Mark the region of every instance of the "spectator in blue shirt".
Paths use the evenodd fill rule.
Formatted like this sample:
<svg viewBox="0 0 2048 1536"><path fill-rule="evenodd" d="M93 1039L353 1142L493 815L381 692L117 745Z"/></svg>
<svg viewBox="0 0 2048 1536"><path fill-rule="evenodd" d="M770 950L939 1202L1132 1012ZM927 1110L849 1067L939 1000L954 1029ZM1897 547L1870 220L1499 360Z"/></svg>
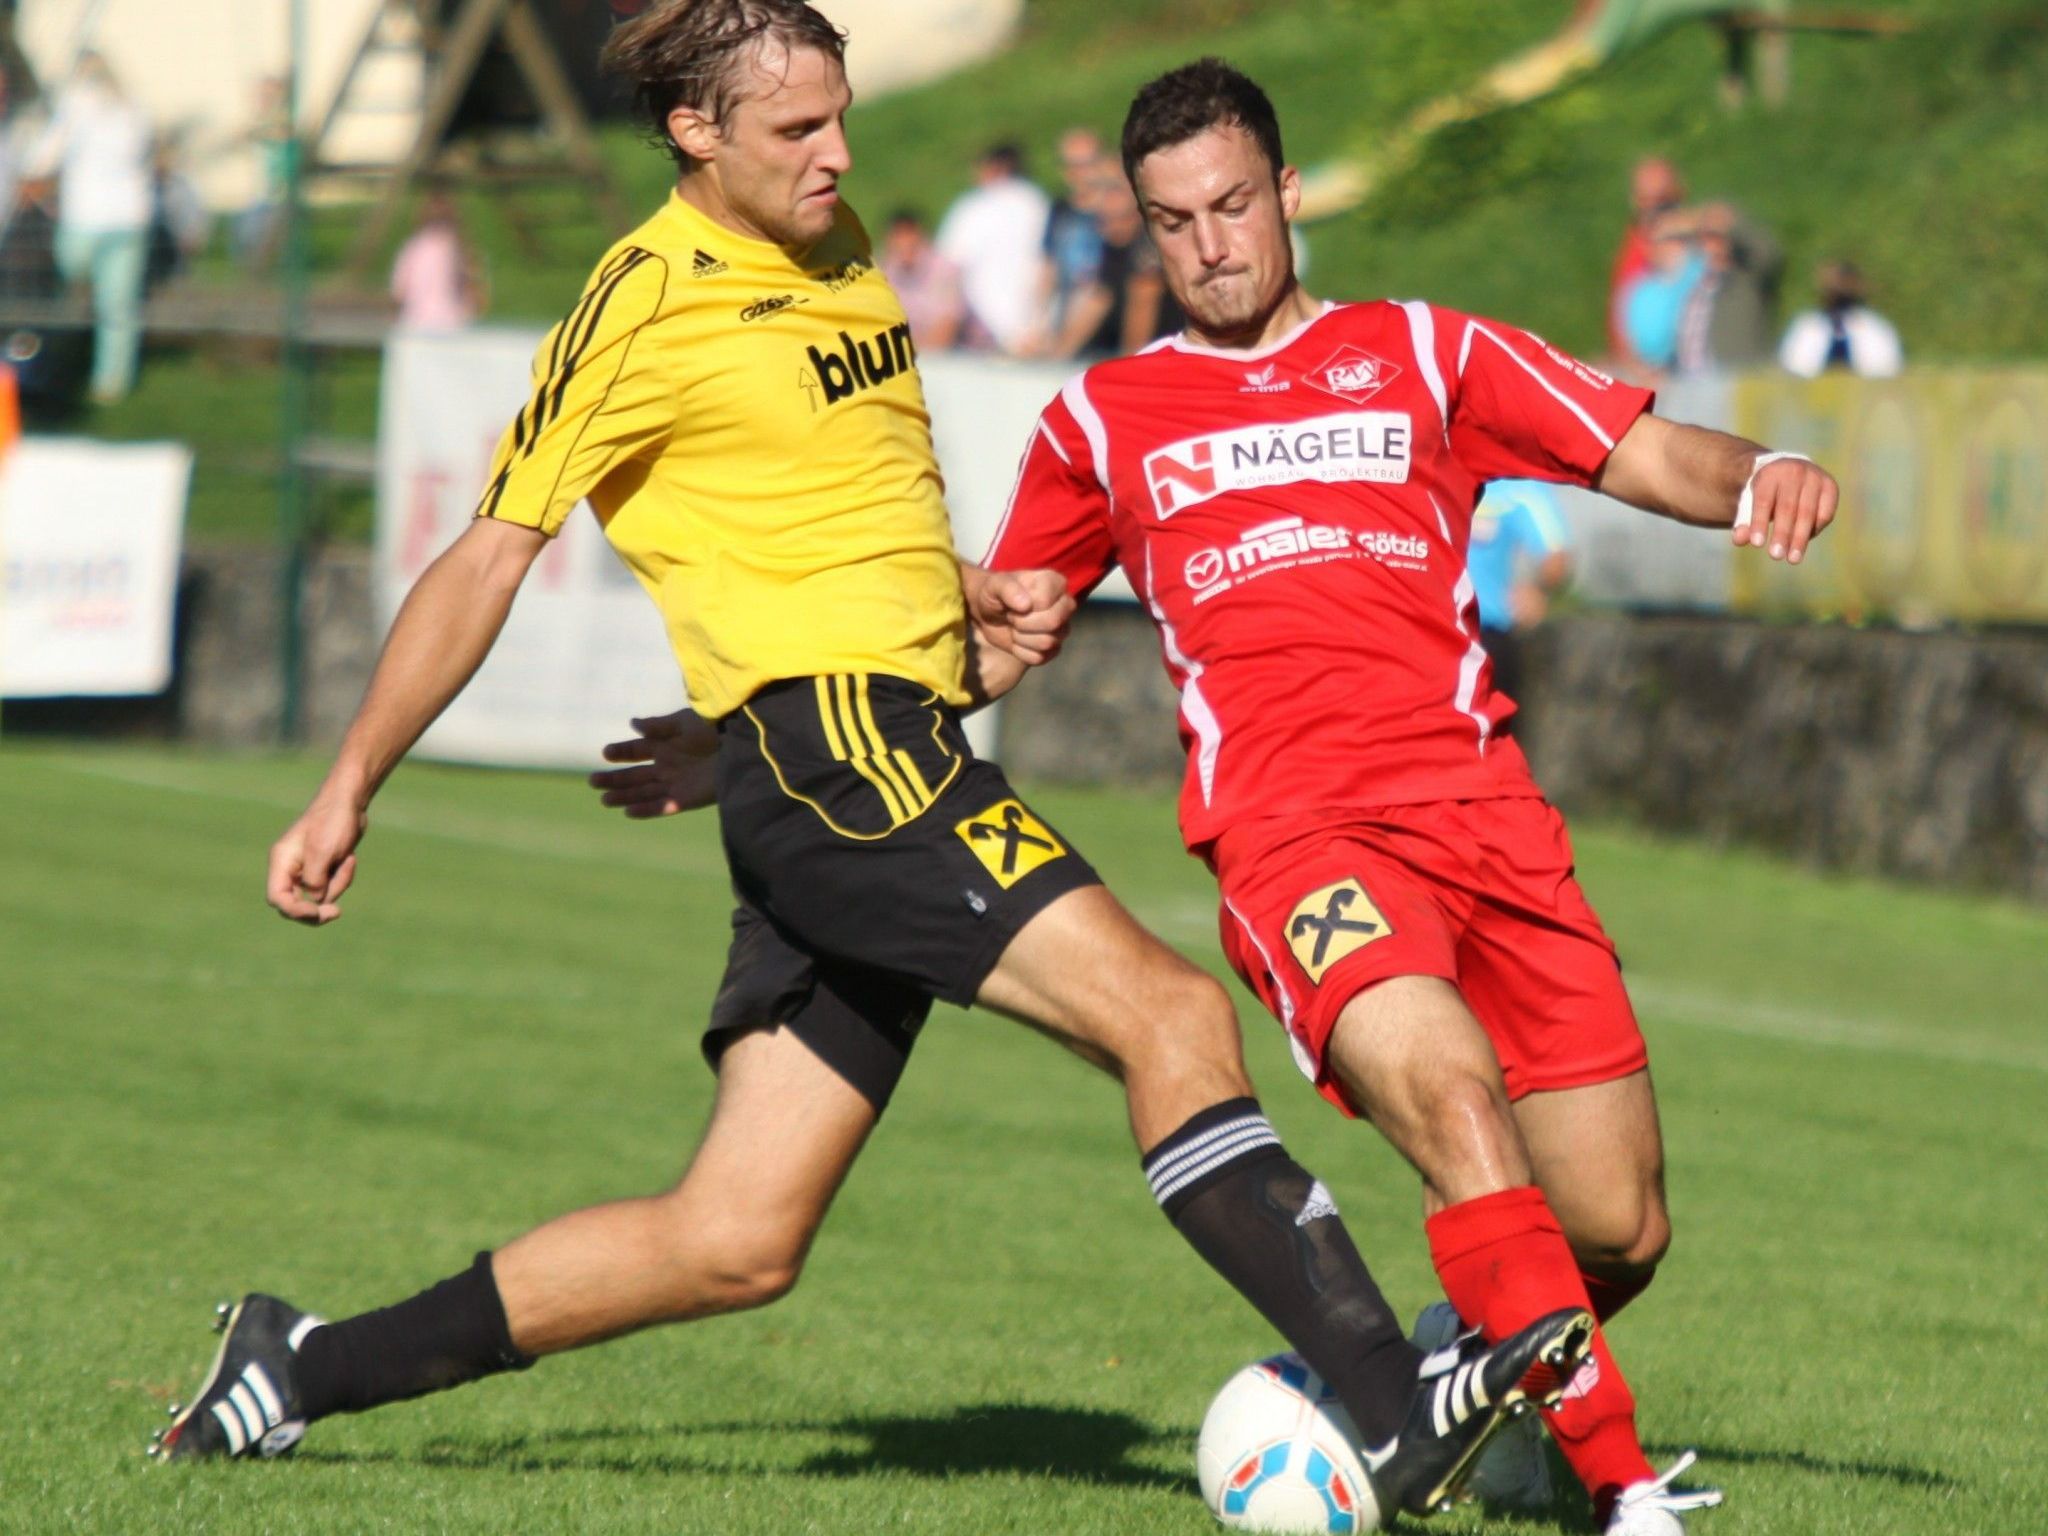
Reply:
<svg viewBox="0 0 2048 1536"><path fill-rule="evenodd" d="M1550 598L1570 581L1571 536L1552 487L1533 480L1501 480L1489 484L1474 517L1467 563L1480 609L1481 640L1492 661L1494 687L1519 703L1523 671L1522 650L1517 632L1541 622ZM1513 719L1503 726L1503 734L1513 734Z"/></svg>

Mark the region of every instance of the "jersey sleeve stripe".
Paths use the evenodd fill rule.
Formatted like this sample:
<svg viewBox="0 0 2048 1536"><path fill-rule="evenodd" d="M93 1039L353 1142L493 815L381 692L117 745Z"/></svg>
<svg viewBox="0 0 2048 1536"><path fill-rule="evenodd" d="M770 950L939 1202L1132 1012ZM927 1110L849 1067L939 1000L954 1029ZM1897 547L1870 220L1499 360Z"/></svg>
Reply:
<svg viewBox="0 0 2048 1536"><path fill-rule="evenodd" d="M1110 489L1106 426L1086 390L1086 373L1073 377L1062 390L1061 397L1078 424L1090 446L1096 479L1107 493Z"/></svg>
<svg viewBox="0 0 2048 1536"><path fill-rule="evenodd" d="M618 363L611 378L589 416L584 421L568 450L562 457L555 479L549 490L548 501L551 505L558 492L561 481L568 473L584 434L592 421L602 414L611 392L625 372L634 344L638 339L641 327L637 327L622 346ZM663 293L665 293L667 275L666 262L660 258L652 258L660 262L663 270ZM660 301L658 296L656 303L649 313L650 317L659 312Z"/></svg>
<svg viewBox="0 0 2048 1536"><path fill-rule="evenodd" d="M1490 329L1473 321L1468 327L1466 346L1467 351L1472 334L1476 332L1490 340L1547 392L1574 415L1603 447L1611 452L1616 443L1581 405L1556 387L1533 366Z"/></svg>
<svg viewBox="0 0 2048 1536"><path fill-rule="evenodd" d="M1449 432L1449 413L1447 393L1435 350L1435 323L1429 305L1422 301L1401 301L1400 306L1406 316L1410 331L1411 343L1421 375L1438 409L1445 437Z"/></svg>
<svg viewBox="0 0 2048 1536"><path fill-rule="evenodd" d="M581 336L572 341L562 366L552 383L552 390L543 384L542 395L546 397L545 411L537 411L534 424L534 441L538 441L540 434L560 413L565 394L597 331L610 300L629 275L650 256L647 252L635 250L596 292L595 301L585 321Z"/></svg>

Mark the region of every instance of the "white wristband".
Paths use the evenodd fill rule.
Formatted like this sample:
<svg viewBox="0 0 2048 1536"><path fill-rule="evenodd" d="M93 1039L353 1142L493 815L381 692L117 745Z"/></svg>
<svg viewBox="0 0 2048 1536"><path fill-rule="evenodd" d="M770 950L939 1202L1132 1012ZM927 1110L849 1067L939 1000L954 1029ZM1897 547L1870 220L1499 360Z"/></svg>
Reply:
<svg viewBox="0 0 2048 1536"><path fill-rule="evenodd" d="M1753 520L1753 490L1757 474L1768 465L1781 461L1792 460L1809 463L1813 462L1809 457L1800 453L1787 451L1774 451L1760 454L1754 461L1748 478L1739 496L1733 527L1737 531L1747 528Z"/></svg>

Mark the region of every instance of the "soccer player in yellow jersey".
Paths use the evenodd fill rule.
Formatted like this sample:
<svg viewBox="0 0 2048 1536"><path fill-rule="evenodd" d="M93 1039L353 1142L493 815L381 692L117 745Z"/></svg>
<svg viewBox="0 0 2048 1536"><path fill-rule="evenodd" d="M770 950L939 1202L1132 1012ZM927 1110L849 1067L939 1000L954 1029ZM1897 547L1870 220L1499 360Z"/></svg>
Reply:
<svg viewBox="0 0 2048 1536"><path fill-rule="evenodd" d="M682 1181L665 1193L583 1209L545 1223L414 1298L331 1325L267 1295L222 1310L226 1336L205 1384L157 1446L169 1458L279 1454L317 1418L419 1395L637 1329L765 1304L792 1286L827 1207L887 1102L934 997L1019 1017L1120 1077L1153 1192L1180 1232L1331 1380L1364 1432L1381 1507L1428 1508L1454 1487L1479 1440L1530 1391L1555 1391L1585 1348L1591 1318L1563 1312L1489 1351L1471 1343L1455 1373L1427 1380L1324 1189L1284 1152L1243 1074L1233 1009L1215 982L1141 930L1068 843L968 749L957 712L971 702L969 624L908 329L836 184L848 167L841 34L800 0L666 0L619 30L609 50L679 165L675 195L601 261L581 300L540 346L530 396L501 441L472 526L423 574L398 615L360 710L315 800L271 850L268 898L282 915L316 926L338 917L376 788L484 659L534 558L584 499L663 612L695 710L651 728L702 748L701 802L716 798L737 897L728 969L704 1041L720 1082L709 1126ZM974 619L976 653L1039 661L1065 615L1048 572L991 578ZM606 780L618 801L671 792L631 766ZM1046 619L1038 634L1007 617L1028 610Z"/></svg>

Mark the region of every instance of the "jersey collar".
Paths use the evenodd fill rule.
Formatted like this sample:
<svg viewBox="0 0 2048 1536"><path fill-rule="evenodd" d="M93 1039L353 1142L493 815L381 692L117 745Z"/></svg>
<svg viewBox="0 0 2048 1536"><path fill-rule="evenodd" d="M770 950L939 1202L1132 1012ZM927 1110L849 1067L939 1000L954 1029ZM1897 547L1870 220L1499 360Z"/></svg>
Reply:
<svg viewBox="0 0 2048 1536"><path fill-rule="evenodd" d="M1188 341L1184 332L1175 334L1159 346L1169 349L1192 355L1217 358L1230 361L1257 360L1276 354L1296 342L1315 325L1342 306L1333 301L1325 300L1317 311L1279 338L1259 348L1242 350L1210 348Z"/></svg>

